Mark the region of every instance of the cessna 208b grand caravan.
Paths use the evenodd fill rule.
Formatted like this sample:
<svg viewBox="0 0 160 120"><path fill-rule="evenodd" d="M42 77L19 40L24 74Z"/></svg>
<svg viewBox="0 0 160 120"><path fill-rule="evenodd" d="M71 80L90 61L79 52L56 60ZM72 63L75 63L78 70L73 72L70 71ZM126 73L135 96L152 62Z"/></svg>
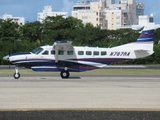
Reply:
<svg viewBox="0 0 160 120"><path fill-rule="evenodd" d="M72 46L71 42L57 41L51 46L41 46L35 49L30 52L16 53L10 54L4 57L3 59L10 61L11 63L15 64L15 72L13 75L16 80L20 77L20 73L18 71L18 67L21 66L28 68L30 68L34 71L59 71L62 78L68 78L70 75L69 71L70 72L79 72L96 69L98 68L105 67L111 63L121 61L134 59L141 58L148 56L154 53L153 49L154 33L154 29L150 29L146 27L142 30L142 31L138 39L134 42L110 48L88 47Z"/></svg>

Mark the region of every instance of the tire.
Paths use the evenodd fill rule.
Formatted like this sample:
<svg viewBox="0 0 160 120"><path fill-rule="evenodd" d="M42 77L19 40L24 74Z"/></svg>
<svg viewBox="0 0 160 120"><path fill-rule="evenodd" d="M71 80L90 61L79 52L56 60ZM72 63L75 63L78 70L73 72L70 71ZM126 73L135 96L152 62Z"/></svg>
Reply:
<svg viewBox="0 0 160 120"><path fill-rule="evenodd" d="M61 71L60 75L62 79L63 78L69 78L70 75L68 71Z"/></svg>
<svg viewBox="0 0 160 120"><path fill-rule="evenodd" d="M14 73L13 76L15 79L19 79L20 77L20 73Z"/></svg>

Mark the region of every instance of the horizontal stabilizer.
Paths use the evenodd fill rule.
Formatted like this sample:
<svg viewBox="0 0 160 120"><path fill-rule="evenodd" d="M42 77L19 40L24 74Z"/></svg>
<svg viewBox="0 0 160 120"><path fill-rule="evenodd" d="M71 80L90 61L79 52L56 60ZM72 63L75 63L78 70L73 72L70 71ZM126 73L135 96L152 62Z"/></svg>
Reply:
<svg viewBox="0 0 160 120"><path fill-rule="evenodd" d="M138 52L142 51L145 52L149 52L149 50L139 49L133 51Z"/></svg>
<svg viewBox="0 0 160 120"><path fill-rule="evenodd" d="M133 51L135 52L143 54L147 54L146 53L151 55L152 54L155 52L151 50L139 49L138 49Z"/></svg>

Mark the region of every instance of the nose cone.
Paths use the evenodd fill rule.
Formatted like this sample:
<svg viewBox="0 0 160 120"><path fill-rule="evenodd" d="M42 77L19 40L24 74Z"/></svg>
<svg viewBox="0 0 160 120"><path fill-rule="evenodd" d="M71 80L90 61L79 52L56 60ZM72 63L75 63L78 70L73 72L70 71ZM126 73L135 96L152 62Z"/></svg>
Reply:
<svg viewBox="0 0 160 120"><path fill-rule="evenodd" d="M9 61L9 55L5 56L2 58L7 61Z"/></svg>

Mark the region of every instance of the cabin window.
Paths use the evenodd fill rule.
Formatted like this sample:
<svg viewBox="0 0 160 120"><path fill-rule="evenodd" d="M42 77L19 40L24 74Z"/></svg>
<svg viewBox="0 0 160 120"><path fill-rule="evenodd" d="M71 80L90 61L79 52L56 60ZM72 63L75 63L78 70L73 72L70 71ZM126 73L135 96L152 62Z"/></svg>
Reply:
<svg viewBox="0 0 160 120"><path fill-rule="evenodd" d="M84 51L78 51L78 55L84 55Z"/></svg>
<svg viewBox="0 0 160 120"><path fill-rule="evenodd" d="M60 55L64 55L64 51L58 51L59 56Z"/></svg>
<svg viewBox="0 0 160 120"><path fill-rule="evenodd" d="M97 55L98 57L99 53L98 51L94 51L93 53L96 57Z"/></svg>
<svg viewBox="0 0 160 120"><path fill-rule="evenodd" d="M105 51L101 51L101 56L103 56L107 54L107 52Z"/></svg>
<svg viewBox="0 0 160 120"><path fill-rule="evenodd" d="M43 52L42 55L48 55L49 52L47 50Z"/></svg>
<svg viewBox="0 0 160 120"><path fill-rule="evenodd" d="M51 55L55 55L55 51L53 49L51 52Z"/></svg>
<svg viewBox="0 0 160 120"><path fill-rule="evenodd" d="M68 56L69 55L73 55L73 51L67 51Z"/></svg>
<svg viewBox="0 0 160 120"><path fill-rule="evenodd" d="M90 51L86 51L86 55L92 55L92 52Z"/></svg>
<svg viewBox="0 0 160 120"><path fill-rule="evenodd" d="M43 48L39 47L31 51L33 54L38 54L43 51Z"/></svg>

